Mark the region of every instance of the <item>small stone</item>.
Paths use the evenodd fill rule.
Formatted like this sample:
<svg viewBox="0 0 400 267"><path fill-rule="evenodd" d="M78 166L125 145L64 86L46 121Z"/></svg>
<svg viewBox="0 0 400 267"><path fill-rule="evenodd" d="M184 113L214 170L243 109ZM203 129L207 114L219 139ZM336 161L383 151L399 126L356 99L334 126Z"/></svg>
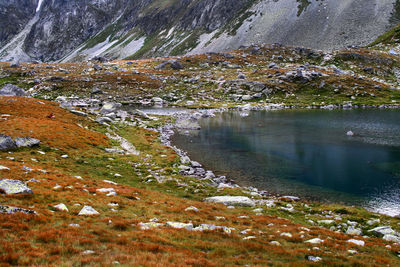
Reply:
<svg viewBox="0 0 400 267"><path fill-rule="evenodd" d="M291 238L292 238L292 234L291 233L283 232L285 233L281 233L280 236Z"/></svg>
<svg viewBox="0 0 400 267"><path fill-rule="evenodd" d="M72 224L74 223L68 225L71 227L79 228L81 226L78 224Z"/></svg>
<svg viewBox="0 0 400 267"><path fill-rule="evenodd" d="M32 210L26 209L15 207L4 205L0 205L0 213L15 214L13 213L21 212L27 214L36 214L36 212Z"/></svg>
<svg viewBox="0 0 400 267"><path fill-rule="evenodd" d="M354 133L351 131L349 131L345 134L348 136L354 136Z"/></svg>
<svg viewBox="0 0 400 267"><path fill-rule="evenodd" d="M193 206L191 206L187 208L186 207L185 211L190 211L199 212L199 209Z"/></svg>
<svg viewBox="0 0 400 267"><path fill-rule="evenodd" d="M62 155L61 158L68 158L69 156L65 154L66 155Z"/></svg>
<svg viewBox="0 0 400 267"><path fill-rule="evenodd" d="M114 192L116 190L113 188L102 188L100 189L96 189L97 192L104 193Z"/></svg>
<svg viewBox="0 0 400 267"><path fill-rule="evenodd" d="M81 215L88 216L95 215L99 215L99 212L98 212L90 206L84 206L81 210L78 215L83 216Z"/></svg>
<svg viewBox="0 0 400 267"><path fill-rule="evenodd" d="M281 244L277 241L271 241L270 244L276 246L281 246Z"/></svg>
<svg viewBox="0 0 400 267"><path fill-rule="evenodd" d="M360 246L364 246L365 244L365 242L361 240L351 239L346 241L349 243L350 243Z"/></svg>
<svg viewBox="0 0 400 267"><path fill-rule="evenodd" d="M82 255L88 255L96 253L92 250L86 250L82 252Z"/></svg>
<svg viewBox="0 0 400 267"><path fill-rule="evenodd" d="M65 204L61 203L59 204L54 206L54 208L55 208L60 211L64 211L68 212L69 211Z"/></svg>
<svg viewBox="0 0 400 267"><path fill-rule="evenodd" d="M3 170L11 170L9 168L4 166L0 165L0 171Z"/></svg>
<svg viewBox="0 0 400 267"><path fill-rule="evenodd" d="M310 261L314 262L318 262L322 260L322 258L313 256L309 256L306 258Z"/></svg>
<svg viewBox="0 0 400 267"><path fill-rule="evenodd" d="M313 238L315 239L311 239L304 242L306 243L315 244L319 244L324 242L325 241L319 238Z"/></svg>
<svg viewBox="0 0 400 267"><path fill-rule="evenodd" d="M186 223L174 222L170 222L170 221L166 223L165 226L174 228L178 229L182 229L193 230L193 224L191 223Z"/></svg>
<svg viewBox="0 0 400 267"><path fill-rule="evenodd" d="M257 239L256 238L256 236L246 236L248 237L244 237L243 240Z"/></svg>
<svg viewBox="0 0 400 267"><path fill-rule="evenodd" d="M359 253L355 250L349 250L347 251L351 254L356 254Z"/></svg>

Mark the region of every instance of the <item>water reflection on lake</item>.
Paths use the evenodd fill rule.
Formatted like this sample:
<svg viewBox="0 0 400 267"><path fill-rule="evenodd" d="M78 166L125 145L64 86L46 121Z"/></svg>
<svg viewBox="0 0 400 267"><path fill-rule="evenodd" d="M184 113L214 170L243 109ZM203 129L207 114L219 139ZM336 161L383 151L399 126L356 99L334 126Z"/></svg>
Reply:
<svg viewBox="0 0 400 267"><path fill-rule="evenodd" d="M370 209L392 215L400 215L400 111L392 110L368 110L330 111L314 110L312 111L279 111L275 112L253 111L246 117L238 112L223 113L213 118L206 118L201 121L202 129L193 135L175 135L173 141L179 147L189 152L191 158L202 163L220 175L224 174L243 185L252 185L275 193L290 194L325 201L361 205ZM345 134L350 130L354 132L356 136L350 137Z"/></svg>

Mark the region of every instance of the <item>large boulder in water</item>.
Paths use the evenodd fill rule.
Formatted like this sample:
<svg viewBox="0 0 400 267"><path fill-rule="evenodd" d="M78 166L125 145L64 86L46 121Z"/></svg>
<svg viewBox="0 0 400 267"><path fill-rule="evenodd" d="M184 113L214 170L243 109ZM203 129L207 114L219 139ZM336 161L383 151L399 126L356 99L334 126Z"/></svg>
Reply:
<svg viewBox="0 0 400 267"><path fill-rule="evenodd" d="M0 96L25 96L27 95L25 91L19 87L11 84L7 84L1 89L0 90Z"/></svg>
<svg viewBox="0 0 400 267"><path fill-rule="evenodd" d="M6 135L0 134L0 151L6 151L14 149L18 148L17 147L16 143L13 141L11 137Z"/></svg>

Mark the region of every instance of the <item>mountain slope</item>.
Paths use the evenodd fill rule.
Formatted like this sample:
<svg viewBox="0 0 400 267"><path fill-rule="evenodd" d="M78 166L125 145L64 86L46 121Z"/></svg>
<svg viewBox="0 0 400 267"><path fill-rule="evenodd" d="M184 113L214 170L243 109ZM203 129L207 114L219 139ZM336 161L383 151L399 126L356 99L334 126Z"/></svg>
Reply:
<svg viewBox="0 0 400 267"><path fill-rule="evenodd" d="M342 48L349 45L365 45L394 25L398 19L397 0L344 0L339 3L335 0L187 0L180 1L174 0L81 0L62 1L43 0L41 8L36 14L37 19L31 27L26 27L35 15L32 11L39 4L37 0L30 1L24 0L30 3L30 12L20 24L25 26L7 30L0 34L0 42L4 39L0 53L0 60L19 60L36 59L44 61L76 61L89 59L95 56L103 56L114 59L131 58L131 59L155 56L177 55L229 50L254 43L272 43L277 42L289 45L299 45L319 49L329 49ZM27 33L10 47L10 40L24 29ZM2 18L9 13L0 8ZM20 0L14 4L29 6ZM0 21L0 26L5 25L5 21ZM21 47L20 51L14 48Z"/></svg>

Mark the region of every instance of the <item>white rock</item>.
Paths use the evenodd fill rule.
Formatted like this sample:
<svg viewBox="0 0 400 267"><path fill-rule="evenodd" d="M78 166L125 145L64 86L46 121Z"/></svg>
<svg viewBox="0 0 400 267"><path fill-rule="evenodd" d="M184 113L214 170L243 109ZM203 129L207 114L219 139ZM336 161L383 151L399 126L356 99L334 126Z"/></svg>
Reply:
<svg viewBox="0 0 400 267"><path fill-rule="evenodd" d="M256 238L256 236L246 236L248 237L244 237L243 240L257 239Z"/></svg>
<svg viewBox="0 0 400 267"><path fill-rule="evenodd" d="M193 230L193 225L192 223L188 223L172 222L170 221L165 224L168 227L170 227L178 229L182 229Z"/></svg>
<svg viewBox="0 0 400 267"><path fill-rule="evenodd" d="M191 207L188 207L184 210L186 211L190 211L199 212L199 209L193 206L189 206Z"/></svg>
<svg viewBox="0 0 400 267"><path fill-rule="evenodd" d="M383 240L391 242L400 242L400 237L390 234L387 234L383 236Z"/></svg>
<svg viewBox="0 0 400 267"><path fill-rule="evenodd" d="M281 246L281 244L277 241L271 241L270 244L276 246Z"/></svg>
<svg viewBox="0 0 400 267"><path fill-rule="evenodd" d="M285 233L281 233L280 236L282 236L290 238L292 237L292 234L291 233L283 232Z"/></svg>
<svg viewBox="0 0 400 267"><path fill-rule="evenodd" d="M381 227L377 227L370 230L367 232L371 232L376 234L385 235L389 234L392 235L396 234L396 232L389 226L379 226Z"/></svg>
<svg viewBox="0 0 400 267"><path fill-rule="evenodd" d="M361 240L351 239L349 240L347 240L347 242L360 246L364 246L365 244L365 242Z"/></svg>
<svg viewBox="0 0 400 267"><path fill-rule="evenodd" d="M84 206L81 210L78 215L82 216L83 215L87 216L94 215L99 215L99 212L98 212L93 208L90 206Z"/></svg>
<svg viewBox="0 0 400 267"><path fill-rule="evenodd" d="M66 155L62 155L61 158L68 158L70 156Z"/></svg>
<svg viewBox="0 0 400 267"><path fill-rule="evenodd" d="M61 203L56 205L53 207L60 211L64 211L68 212L69 211L65 204Z"/></svg>
<svg viewBox="0 0 400 267"><path fill-rule="evenodd" d="M349 250L347 251L351 254L356 254L359 253L355 250Z"/></svg>
<svg viewBox="0 0 400 267"><path fill-rule="evenodd" d="M349 226L346 232L346 234L353 235L360 235L362 234L362 230L358 228L352 227L354 226Z"/></svg>
<svg viewBox="0 0 400 267"><path fill-rule="evenodd" d="M210 197L205 199L206 202L217 203L222 203L228 206L246 206L251 207L255 206L255 202L249 198L244 196L216 196L214 197Z"/></svg>
<svg viewBox="0 0 400 267"><path fill-rule="evenodd" d="M117 193L114 191L110 192L105 195L109 197L112 196L117 196Z"/></svg>
<svg viewBox="0 0 400 267"><path fill-rule="evenodd" d="M345 134L348 136L354 136L354 133L351 131L349 131Z"/></svg>
<svg viewBox="0 0 400 267"><path fill-rule="evenodd" d="M0 165L0 170L11 170L9 168L4 166Z"/></svg>
<svg viewBox="0 0 400 267"><path fill-rule="evenodd" d="M96 189L97 192L104 193L114 192L116 190L113 188L102 188L100 189Z"/></svg>
<svg viewBox="0 0 400 267"><path fill-rule="evenodd" d="M117 183L109 180L103 180L103 182L115 185L119 185Z"/></svg>
<svg viewBox="0 0 400 267"><path fill-rule="evenodd" d="M88 255L96 253L92 250L86 250L82 252L82 255Z"/></svg>
<svg viewBox="0 0 400 267"><path fill-rule="evenodd" d="M321 259L323 258L313 256L309 256L307 257L309 261L316 262L323 260Z"/></svg>
<svg viewBox="0 0 400 267"><path fill-rule="evenodd" d="M313 238L315 239L311 239L304 242L306 243L315 244L319 244L324 242L325 241L319 238Z"/></svg>

